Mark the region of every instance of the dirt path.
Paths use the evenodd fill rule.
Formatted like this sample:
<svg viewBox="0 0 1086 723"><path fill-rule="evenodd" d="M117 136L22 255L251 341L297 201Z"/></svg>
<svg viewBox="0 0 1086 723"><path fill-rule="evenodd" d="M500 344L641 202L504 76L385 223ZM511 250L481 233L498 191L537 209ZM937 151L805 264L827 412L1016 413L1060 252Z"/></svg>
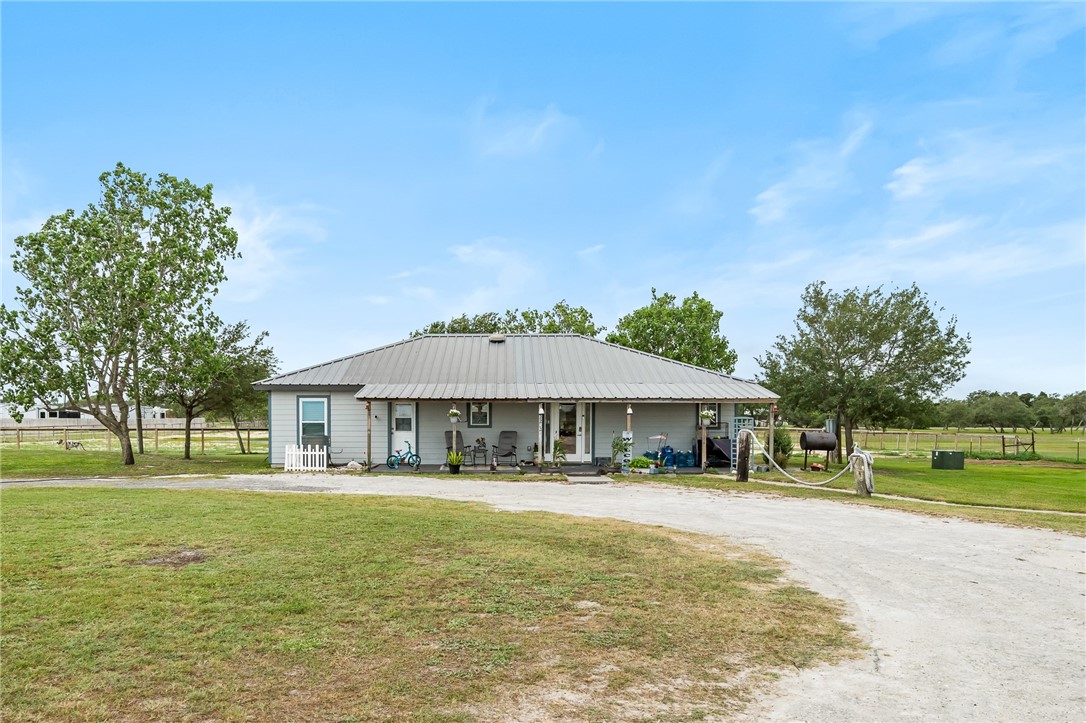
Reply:
<svg viewBox="0 0 1086 723"><path fill-rule="evenodd" d="M547 483L432 480L421 477L357 477L290 474L187 480L90 482L115 485L413 495L485 502L506 510L542 510L584 516L610 517L722 536L762 548L790 563L790 575L825 595L845 601L858 632L873 648L864 660L784 676L777 687L750 706L749 720L858 721L1079 721L1086 720L1086 539L1056 533L929 517L890 510L813 500L634 485L566 485Z"/></svg>

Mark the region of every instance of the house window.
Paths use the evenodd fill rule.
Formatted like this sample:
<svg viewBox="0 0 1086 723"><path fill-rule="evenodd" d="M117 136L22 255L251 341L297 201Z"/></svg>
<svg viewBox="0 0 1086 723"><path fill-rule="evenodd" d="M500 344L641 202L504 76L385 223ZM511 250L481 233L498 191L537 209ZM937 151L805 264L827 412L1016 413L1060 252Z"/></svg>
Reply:
<svg viewBox="0 0 1086 723"><path fill-rule="evenodd" d="M300 430L303 437L328 434L328 398L299 398L300 414Z"/></svg>
<svg viewBox="0 0 1086 723"><path fill-rule="evenodd" d="M469 403L468 424L469 427L491 427L490 417L491 407L491 403L479 403L473 402Z"/></svg>
<svg viewBox="0 0 1086 723"><path fill-rule="evenodd" d="M698 425L702 424L700 414L705 408L715 413L713 420L707 427L707 429L717 430L721 429L721 412L719 403L701 403L696 406L696 420Z"/></svg>
<svg viewBox="0 0 1086 723"><path fill-rule="evenodd" d="M402 432L412 432L414 411L412 404L396 404L394 412L394 425L395 431Z"/></svg>

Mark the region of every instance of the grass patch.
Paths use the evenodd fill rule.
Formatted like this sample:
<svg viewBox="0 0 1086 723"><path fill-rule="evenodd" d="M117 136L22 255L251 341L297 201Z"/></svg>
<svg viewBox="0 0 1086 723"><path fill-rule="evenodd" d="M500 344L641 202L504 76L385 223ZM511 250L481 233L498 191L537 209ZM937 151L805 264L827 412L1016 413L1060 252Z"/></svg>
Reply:
<svg viewBox="0 0 1086 723"><path fill-rule="evenodd" d="M913 499L866 498L846 495L792 483L779 473L756 473L752 479L776 482L790 482L788 486L751 482L739 484L731 473L700 475L656 475L646 479L631 476L622 480L635 483L646 482L725 491L754 491L789 497L826 499L841 503L870 505L932 515L1047 529L1086 536L1086 516L1059 515L1028 511L989 509L971 506L1020 507L1029 510L1049 510L1063 512L1086 512L1086 487L1081 469L1034 463L1010 462L966 462L966 470L931 470L929 458L879 457L874 464L876 494L900 496ZM848 473L828 487L837 489L855 489L852 474ZM790 473L813 482L827 479L829 475L789 469ZM967 506L951 507L934 504L929 501L948 502Z"/></svg>
<svg viewBox="0 0 1086 723"><path fill-rule="evenodd" d="M119 451L66 450L55 444L25 445L21 448L6 446L0 448L0 478L11 480L92 477L129 477L184 474L230 474L253 473L269 470L266 454L220 453L204 455L194 454L190 460L183 460L181 451L143 454L135 454L135 465L124 466Z"/></svg>
<svg viewBox="0 0 1086 723"><path fill-rule="evenodd" d="M840 619L841 606L781 579L777 561L707 538L612 521L582 520L549 514L495 512L474 504L392 498L155 490L40 488L3 490L2 717L14 720L90 719L445 720L686 718L698 710L727 715L741 709L754 687L773 677L775 669L807 666L854 654L859 644Z"/></svg>
<svg viewBox="0 0 1086 723"><path fill-rule="evenodd" d="M968 460L963 470L932 470L930 457L896 457L876 457L874 466L876 491L882 494L962 504L1086 513L1086 471L1072 466L1031 462ZM829 486L844 489L854 489L854 482L849 473ZM827 477L801 471L797 476L818 481ZM775 471L758 477L782 481L787 479Z"/></svg>

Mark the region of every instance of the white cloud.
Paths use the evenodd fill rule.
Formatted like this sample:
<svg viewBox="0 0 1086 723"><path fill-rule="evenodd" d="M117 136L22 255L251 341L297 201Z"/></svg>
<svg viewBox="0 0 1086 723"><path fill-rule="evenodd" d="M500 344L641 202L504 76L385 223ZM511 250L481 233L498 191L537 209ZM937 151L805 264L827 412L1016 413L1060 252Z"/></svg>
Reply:
<svg viewBox="0 0 1086 723"><path fill-rule="evenodd" d="M908 236L890 237L879 243L883 248L900 250L901 249L922 249L927 248L939 241L944 241L976 225L975 220L965 219L959 219L951 222L929 225Z"/></svg>
<svg viewBox="0 0 1086 723"><path fill-rule="evenodd" d="M925 155L911 159L891 172L892 179L883 186L898 200L955 192L974 192L979 188L1021 184L1032 174L1039 170L1065 164L1077 155L1081 155L1081 150L1065 148L1035 148L1023 150L1006 141L989 139L983 131L961 131L945 135L931 143L932 149Z"/></svg>
<svg viewBox="0 0 1086 723"><path fill-rule="evenodd" d="M477 148L484 155L515 158L535 154L560 142L561 138L575 123L574 119L561 111L556 104L551 103L542 109L523 109L514 111L496 112L492 111L493 100L488 98L476 103L471 126Z"/></svg>
<svg viewBox="0 0 1086 723"><path fill-rule="evenodd" d="M801 160L784 179L771 185L755 197L755 203L749 210L759 224L768 224L783 221L795 207L838 190L849 177L848 161L864 143L870 134L873 126L870 120L861 119L841 143L835 144L825 139L800 145L797 150Z"/></svg>
<svg viewBox="0 0 1086 723"><path fill-rule="evenodd" d="M1082 241L1082 226L1076 222L1021 228L1005 228L998 222L981 223L980 219L963 219L958 221L923 228L905 239L879 237L868 241L818 271L831 286L856 286L858 277L873 285L888 283L911 282L938 284L951 283L958 287L973 285L980 287L1021 277L1083 264L1086 253ZM955 242L941 244L937 255L927 245L953 237Z"/></svg>
<svg viewBox="0 0 1086 723"><path fill-rule="evenodd" d="M473 314L495 311L499 312L522 304L521 299L537 295L540 290L538 281L533 277L532 285L525 285L525 272L541 269L541 262L525 251L526 246L505 238L493 236L479 239L469 244L452 246L449 251L462 266L464 273L456 273L455 278L479 280L475 287L463 287L460 294L451 295L448 315Z"/></svg>
<svg viewBox="0 0 1086 723"><path fill-rule="evenodd" d="M605 247L603 244L598 244L577 250L576 254L582 258L594 258L598 257Z"/></svg>
<svg viewBox="0 0 1086 723"><path fill-rule="evenodd" d="M294 273L298 255L307 247L324 241L326 234L323 224L313 217L314 207L305 205L274 205L260 198L250 189L221 195L218 202L231 208L230 225L238 232L238 249L243 257L226 263L228 280L223 286L222 294L227 301L250 302L258 300L282 281Z"/></svg>

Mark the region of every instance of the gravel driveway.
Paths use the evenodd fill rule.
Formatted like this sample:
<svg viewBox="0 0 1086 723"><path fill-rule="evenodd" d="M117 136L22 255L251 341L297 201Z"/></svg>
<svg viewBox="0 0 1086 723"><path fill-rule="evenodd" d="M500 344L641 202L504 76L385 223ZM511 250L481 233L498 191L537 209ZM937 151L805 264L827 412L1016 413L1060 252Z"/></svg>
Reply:
<svg viewBox="0 0 1086 723"><path fill-rule="evenodd" d="M505 510L541 510L584 516L608 517L716 535L761 548L789 563L791 576L822 594L845 601L856 629L873 650L863 660L788 675L748 710L748 718L814 721L904 721L915 720L1086 721L1086 539L1057 533L930 517L883 509L821 501L638 485L601 485L435 479L410 476L357 476L281 474L192 480L95 481L91 484L409 495L484 502Z"/></svg>

